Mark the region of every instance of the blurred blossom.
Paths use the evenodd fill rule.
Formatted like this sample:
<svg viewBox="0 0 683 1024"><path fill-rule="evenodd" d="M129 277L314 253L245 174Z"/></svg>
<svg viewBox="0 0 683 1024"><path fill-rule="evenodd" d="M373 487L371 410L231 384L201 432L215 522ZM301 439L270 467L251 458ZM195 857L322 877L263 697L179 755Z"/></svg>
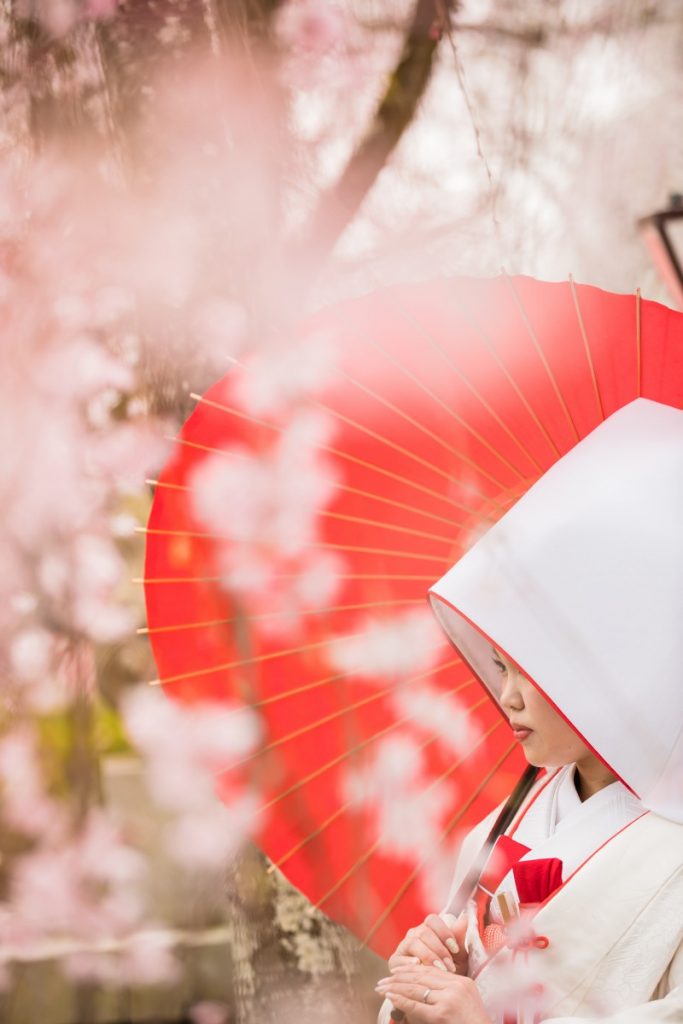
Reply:
<svg viewBox="0 0 683 1024"><path fill-rule="evenodd" d="M127 942L121 958L120 972L128 985L148 986L153 985L167 985L177 981L181 973L180 965L173 951L173 937L166 930L140 932Z"/></svg>
<svg viewBox="0 0 683 1024"><path fill-rule="evenodd" d="M28 836L48 836L51 832L62 829L64 810L46 795L44 785L36 737L27 725L7 733L0 741L0 774L1 790L0 809L2 821L13 830Z"/></svg>
<svg viewBox="0 0 683 1024"><path fill-rule="evenodd" d="M245 793L232 797L228 806L223 806L215 797L201 805L198 798L196 810L188 810L178 815L167 827L165 834L168 853L188 870L204 870L223 867L238 851L247 838L254 833L257 824L258 811L261 801L254 793Z"/></svg>
<svg viewBox="0 0 683 1024"><path fill-rule="evenodd" d="M217 296L204 300L196 311L191 321L192 336L204 347L212 353L218 363L218 359L229 360L239 355L246 343L248 319L246 310L235 301Z"/></svg>
<svg viewBox="0 0 683 1024"><path fill-rule="evenodd" d="M37 628L30 628L16 634L12 641L10 651L10 662L14 673L23 681L36 681L47 674L53 657L55 643L53 635L45 629Z"/></svg>
<svg viewBox="0 0 683 1024"><path fill-rule="evenodd" d="M346 13L339 3L329 2L323 5L313 0L290 0L280 13L277 20L277 29L283 43L291 47L299 49L312 56L319 57L339 45L343 39L348 26Z"/></svg>
<svg viewBox="0 0 683 1024"><path fill-rule="evenodd" d="M260 728L257 715L247 707L227 707L223 704L181 705L148 688L139 688L128 694L123 708L127 731L144 757L146 782L150 793L160 807L170 814L164 831L168 853L187 868L216 867L225 863L255 827L255 817L259 802L256 795L245 786L234 787L227 807L220 804L216 792L216 775L251 752L259 740Z"/></svg>
<svg viewBox="0 0 683 1024"><path fill-rule="evenodd" d="M82 20L100 20L112 17L115 13L119 4L119 0L20 0L17 4L17 13L24 18L33 18L39 22L46 31L56 37L63 36Z"/></svg>
<svg viewBox="0 0 683 1024"><path fill-rule="evenodd" d="M369 813L373 821L381 849L394 856L418 861L437 850L442 836L442 823L445 813L455 805L456 793L452 783L427 786L422 752L417 742L409 735L390 737L380 742L376 752L361 769L353 768L346 771L342 785L343 797Z"/></svg>
<svg viewBox="0 0 683 1024"><path fill-rule="evenodd" d="M327 334L315 333L303 340L292 338L270 343L262 347L246 359L235 385L235 392L238 402L252 416L279 415L291 408L297 401L319 392L331 377L335 367L336 351L330 338Z"/></svg>
<svg viewBox="0 0 683 1024"><path fill-rule="evenodd" d="M326 655L331 665L342 673L373 681L377 681L424 672L436 663L445 639L430 610L423 609L401 613L389 618L368 618L361 630L354 634L338 637L330 641Z"/></svg>
<svg viewBox="0 0 683 1024"><path fill-rule="evenodd" d="M43 836L39 845L16 861L11 876L9 895L9 913L3 921L3 943L16 949L46 939L77 938L88 942L127 934L140 923L144 903L140 889L144 876L144 862L138 854L123 843L116 827L98 810L92 810L79 833L71 836L65 831L55 829Z"/></svg>
<svg viewBox="0 0 683 1024"><path fill-rule="evenodd" d="M225 1004L214 1001L205 1000L195 1004L190 1010L189 1014L192 1024L229 1024L230 1017L228 1008Z"/></svg>
<svg viewBox="0 0 683 1024"><path fill-rule="evenodd" d="M307 411L294 414L284 429L276 435L271 448L257 456L244 447L205 457L198 463L189 478L194 513L203 527L216 534L217 556L225 589L243 600L249 613L259 616L258 628L269 633L295 629L299 613L325 606L337 593L344 562L337 556L318 547L319 515L333 500L337 487L336 475L323 449L331 437L330 419L317 412Z"/></svg>
<svg viewBox="0 0 683 1024"><path fill-rule="evenodd" d="M258 551L246 545L225 546L219 552L223 586L232 594L240 598L255 627L265 636L293 636L300 627L302 614L330 607L340 590L345 562L333 553L312 549L293 559L279 559L265 551Z"/></svg>
<svg viewBox="0 0 683 1024"><path fill-rule="evenodd" d="M398 716L409 718L412 724L429 736L435 736L445 749L459 756L465 756L481 736L480 727L464 705L454 696L444 692L431 685L423 684L418 686L397 686L392 694L391 700Z"/></svg>

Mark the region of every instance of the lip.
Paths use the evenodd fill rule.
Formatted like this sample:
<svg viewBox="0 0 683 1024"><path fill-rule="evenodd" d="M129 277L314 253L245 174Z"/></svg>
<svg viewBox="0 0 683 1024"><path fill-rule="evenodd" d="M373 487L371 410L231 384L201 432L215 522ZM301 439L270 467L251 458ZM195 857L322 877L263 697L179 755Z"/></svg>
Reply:
<svg viewBox="0 0 683 1024"><path fill-rule="evenodd" d="M514 736L517 741L522 742L531 734L533 730L510 723Z"/></svg>

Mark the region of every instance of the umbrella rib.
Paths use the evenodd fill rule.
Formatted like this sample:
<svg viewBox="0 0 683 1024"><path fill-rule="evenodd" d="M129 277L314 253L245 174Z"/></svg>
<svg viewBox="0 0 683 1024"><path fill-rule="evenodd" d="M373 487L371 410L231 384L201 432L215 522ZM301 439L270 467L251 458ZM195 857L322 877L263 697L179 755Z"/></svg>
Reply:
<svg viewBox="0 0 683 1024"><path fill-rule="evenodd" d="M604 408L599 388L591 351L575 283L573 276L569 274L569 281L575 309L581 333L585 351L590 371L599 414L601 421L604 421L605 417Z"/></svg>
<svg viewBox="0 0 683 1024"><path fill-rule="evenodd" d="M274 652L270 652L217 665L189 671L161 679L151 680L148 685L165 685L171 683L217 672L254 664L317 649L330 644L330 638L325 639ZM340 639L349 639L364 635L362 630L355 633L344 634ZM445 638L432 646L436 648L446 642Z"/></svg>
<svg viewBox="0 0 683 1024"><path fill-rule="evenodd" d="M449 526L454 526L454 519L448 519L443 515L438 515L434 512L429 512L414 505L409 505L404 502L398 502L393 498L388 498L384 495L378 494L372 490L362 490L358 487L353 487L346 483L335 483L336 490L345 490L350 495L357 495L361 498L369 498L373 500L416 515L421 515L428 519L434 519L438 522L442 522ZM184 490L191 493L195 488L186 483L171 483L166 480L158 480L148 476L144 482L154 487L168 487L172 490ZM208 449L208 451L214 452L218 455L229 455L228 451L223 453L220 449ZM474 516L474 510L459 506L463 510ZM176 436L169 439L179 441ZM455 525L463 525L460 522Z"/></svg>
<svg viewBox="0 0 683 1024"><path fill-rule="evenodd" d="M296 729L285 735L274 740L229 766L221 770L222 775L260 757L287 743L351 712L389 695L399 687L411 685L433 674L437 674L460 663L461 659L457 658L436 668L432 667L416 675L404 680L400 680L357 701ZM338 674L337 678L346 678Z"/></svg>
<svg viewBox="0 0 683 1024"><path fill-rule="evenodd" d="M642 351L641 318L641 291L638 287L635 294L636 302L636 357L637 389L636 393L639 398L642 394Z"/></svg>
<svg viewBox="0 0 683 1024"><path fill-rule="evenodd" d="M369 745L388 733L412 720L410 714L396 720L376 733L373 734L311 772L306 776L294 783L269 801L261 806L259 813L262 813L300 789L308 783L319 777L327 771L350 758ZM445 691L450 695L476 682L476 678L473 676L451 691Z"/></svg>
<svg viewBox="0 0 683 1024"><path fill-rule="evenodd" d="M206 628L221 625L227 625L237 622L250 622L277 617L289 617L291 613L287 611L283 612L273 612L250 616L246 615L227 618L180 623L153 627L141 627L136 630L137 635L149 635L193 628ZM402 599L390 601L388 600L337 606L319 609L308 609L297 613L302 616L321 615L347 611L407 604L409 605L424 604L424 598Z"/></svg>
<svg viewBox="0 0 683 1024"><path fill-rule="evenodd" d="M368 427L346 416L340 412L321 402L317 402L319 408L342 421L342 422L383 443L393 450L405 455L449 481L453 482L454 478L450 473L418 455L414 452L401 446ZM452 453L468 466L478 472L501 490L506 490L505 484L489 473L474 460L453 449ZM378 398L381 402L396 411L411 424L419 428L420 424L410 418L407 414L402 412L385 400ZM463 484L484 500L493 500L469 482L464 480ZM357 385L366 390L363 385Z"/></svg>
<svg viewBox="0 0 683 1024"><path fill-rule="evenodd" d="M401 526L371 519L327 510L321 510L320 515L322 515L342 521L346 521L395 531L432 540L442 541L450 545L454 544L454 538L419 530L409 527Z"/></svg>
<svg viewBox="0 0 683 1024"><path fill-rule="evenodd" d="M417 864L408 877L366 934L362 944L366 946L378 929L390 915L408 890L414 882L424 866L466 813L494 775L515 749L517 743L513 743L500 758L475 789L466 802L443 830L436 847Z"/></svg>
<svg viewBox="0 0 683 1024"><path fill-rule="evenodd" d="M558 447L541 421L515 379L505 365L500 357L487 333L473 317L469 309L464 310L461 301L456 301L449 292L447 297L458 310L468 321L483 342L487 350L492 357L510 385L517 395L553 452L558 458L561 454Z"/></svg>
<svg viewBox="0 0 683 1024"><path fill-rule="evenodd" d="M393 472L383 467L328 445L321 445L319 449L369 469L389 478L400 482L447 503L469 514L475 514L475 510L449 497L399 474ZM278 432L283 432L283 427L258 419L229 406L216 402L196 393L191 393L190 397L211 407L228 414L261 425ZM478 492L483 499L490 502L490 498ZM186 443L183 438L176 438L178 443ZM452 478L444 473L445 478L452 483Z"/></svg>
<svg viewBox="0 0 683 1024"><path fill-rule="evenodd" d="M494 446L488 441L452 408L440 398L410 370L373 338L361 337L359 330L356 326L355 331L358 338L369 344L384 355L390 362L429 397L462 427L466 430L519 479L524 479L524 475ZM336 371L342 376L375 398L413 423L414 421L398 408L342 371ZM419 424L415 424L456 455L461 455L437 435L434 435ZM425 335L425 330L408 316L412 324ZM397 301L398 306L405 312L405 308ZM426 340L433 340L428 335Z"/></svg>
<svg viewBox="0 0 683 1024"><path fill-rule="evenodd" d="M503 430L511 440L539 472L543 472L542 467L526 447L503 420L461 369L455 363L452 358L443 348L424 324L417 320L400 300L396 300L396 304L401 310L410 323L419 330L435 351L441 355L445 362L461 380ZM524 478L522 474L515 470L520 479Z"/></svg>
<svg viewBox="0 0 683 1024"><path fill-rule="evenodd" d="M382 435L359 423L345 416L322 402L316 401L315 405L325 412L339 419L343 422L378 440L394 450L398 451L451 482L453 478L449 473L427 460L423 459L415 453L391 441ZM191 397L212 407L282 433L283 428L240 411L195 393L190 393ZM477 463L458 453L454 452L465 463L478 470L500 489L504 489L504 485L494 477L484 471ZM346 454L326 445L320 445L320 450L339 455ZM465 484L480 497L486 499L486 495L470 484ZM419 424L415 421L414 425L419 428Z"/></svg>
<svg viewBox="0 0 683 1024"><path fill-rule="evenodd" d="M577 442L581 439L559 387L540 342L517 291L509 275L505 272L504 276L511 290L528 333L540 358L554 391Z"/></svg>
<svg viewBox="0 0 683 1024"><path fill-rule="evenodd" d="M361 497L376 500L394 507L438 521L450 526L456 525L453 520L447 518L439 515L384 496L379 494L362 490L349 485L337 484L338 488Z"/></svg>
<svg viewBox="0 0 683 1024"><path fill-rule="evenodd" d="M334 550L377 555L385 555L397 558L415 559L443 564L447 556L428 555L420 553L379 548L339 544L323 541L316 541L303 545L307 548L321 548L327 550ZM147 535L232 540L229 535L195 531L170 530L154 528L136 527L135 532ZM445 538L436 538L448 543L452 546L452 542Z"/></svg>
<svg viewBox="0 0 683 1024"><path fill-rule="evenodd" d="M376 850L382 841L384 835L380 834L374 842L319 900L309 908L309 912L319 909L363 866ZM430 786L442 782L462 765L502 723L500 719L485 733L477 741L460 759L452 764L438 779L434 780ZM467 711L473 711L490 699L485 696Z"/></svg>
<svg viewBox="0 0 683 1024"><path fill-rule="evenodd" d="M434 582L434 575L390 574L371 574L342 573L336 575L336 579L341 580L397 580ZM131 577L131 582L137 584L173 584L219 582L225 577L219 576L203 576L198 577ZM298 578L299 573L278 573L273 575L273 579L289 579Z"/></svg>
<svg viewBox="0 0 683 1024"><path fill-rule="evenodd" d="M399 407L382 396L375 391L343 371L337 370L338 375L342 377L389 409L393 411L434 440L452 454L464 461L500 487L499 481L490 474L486 473L478 463L450 445L445 439L414 419ZM519 479L523 479L523 475L488 442L476 431L467 424L461 417L426 386L419 381L417 377L400 363L376 342L371 339L369 343L380 351L430 398L459 424L466 429L488 450Z"/></svg>
<svg viewBox="0 0 683 1024"><path fill-rule="evenodd" d="M344 804L335 811L320 825L284 854L268 866L267 873L271 875L276 867L281 867L305 846L313 840L322 835L329 826L355 802L348 799ZM425 791L427 793L433 786L442 781L455 769L452 765L430 782ZM434 734L423 740L418 747L418 751L423 751L439 738ZM491 734L501 723L497 722L485 734L484 739ZM467 685L471 685L477 680L471 679ZM464 687L456 687L456 689L461 689ZM450 690L454 694L456 690Z"/></svg>

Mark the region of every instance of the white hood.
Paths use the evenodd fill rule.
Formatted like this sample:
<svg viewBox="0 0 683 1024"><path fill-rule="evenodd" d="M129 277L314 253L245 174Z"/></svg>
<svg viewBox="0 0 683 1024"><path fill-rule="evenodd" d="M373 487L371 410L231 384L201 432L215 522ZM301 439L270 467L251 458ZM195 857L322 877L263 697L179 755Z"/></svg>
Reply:
<svg viewBox="0 0 683 1024"><path fill-rule="evenodd" d="M641 398L618 410L563 457L429 591L435 614L450 638L497 700L501 680L490 658L489 641L515 663L610 768L636 793L646 807L667 818L683 823L683 411Z"/></svg>

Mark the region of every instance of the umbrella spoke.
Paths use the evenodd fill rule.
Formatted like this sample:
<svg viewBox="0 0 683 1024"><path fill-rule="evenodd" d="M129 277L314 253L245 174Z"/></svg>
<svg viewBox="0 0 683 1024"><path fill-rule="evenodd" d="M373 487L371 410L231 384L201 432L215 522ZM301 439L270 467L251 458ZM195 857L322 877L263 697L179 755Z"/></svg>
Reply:
<svg viewBox="0 0 683 1024"><path fill-rule="evenodd" d="M395 358L391 356L376 342L370 339L370 344L379 351L386 355L390 362L403 372L407 378L413 382L429 397L464 429L468 431L495 457L519 479L524 479L524 475L503 456L493 445L485 440L482 435L471 427L450 407ZM400 416L410 424L416 427L451 453L476 467L479 472L484 472L478 464L453 447L443 438L412 418L403 410L380 395L374 390L342 371L337 371L340 376ZM488 478L498 483L493 477Z"/></svg>
<svg viewBox="0 0 683 1024"><path fill-rule="evenodd" d="M252 622L281 617L288 617L292 614L288 611L275 611L256 615L248 615L192 622L179 623L153 627L141 627L136 630L137 635L151 635L195 628L205 628L236 623ZM424 605L424 598L413 599L395 599L327 607L319 609L308 609L297 612L301 616L329 615L348 611L365 610L370 608L391 607L402 605Z"/></svg>
<svg viewBox="0 0 683 1024"><path fill-rule="evenodd" d="M590 372L596 399L600 419L602 422L605 418L604 408L599 388L591 351L584 322L573 276L569 274L569 281L573 300L582 337Z"/></svg>
<svg viewBox="0 0 683 1024"><path fill-rule="evenodd" d="M362 867L381 844L383 837L381 834L373 843L316 903L310 908L311 912L320 908ZM428 789L443 782L455 772L488 738L503 723L502 719L497 722L485 733L476 742L461 758L453 763L443 774L432 781ZM440 838L440 842L447 836L454 826L449 821L449 825ZM468 711L472 711L489 699L485 697ZM483 784L475 790L475 797L481 790ZM470 801L475 798L471 796ZM426 858L422 863L426 862Z"/></svg>
<svg viewBox="0 0 683 1024"><path fill-rule="evenodd" d="M395 480L447 503L469 514L475 514L476 510L461 503L445 494L421 484L409 478L393 472L384 467L360 458L349 453L326 445L321 445L320 450L366 468L390 479ZM218 410L269 428L274 431L282 432L283 428L275 424L252 417L234 408L191 392L191 397ZM484 494L467 481L462 483L485 501L496 503L493 499ZM454 478L449 474L426 462L427 467L434 469L451 484ZM176 443L185 444L185 438L175 437ZM206 448L207 450L221 452L221 449ZM349 421L349 425L356 425L353 421ZM406 451L408 455L415 458L410 452ZM505 491L503 484L498 485Z"/></svg>
<svg viewBox="0 0 683 1024"><path fill-rule="evenodd" d="M274 652L270 651L247 658L243 658L224 663L192 670L161 679L151 680L148 685L164 685L174 682L222 671L272 660L278 658L311 651L329 645L331 638L327 638L289 648L283 649ZM445 636L428 649L443 647L447 646L447 640ZM349 639L363 635L362 631L355 633L344 634L340 639Z"/></svg>
<svg viewBox="0 0 683 1024"><path fill-rule="evenodd" d="M543 471L541 466L527 448L501 418L491 405L465 374L455 363L450 355L446 352L427 327L414 318L409 310L401 303L400 299L396 299L396 304L403 312L406 318L422 335L456 375L460 378L465 385L523 454L534 466L539 473ZM475 431L476 436L488 447L488 443ZM522 474L515 470L520 479L524 478Z"/></svg>
<svg viewBox="0 0 683 1024"><path fill-rule="evenodd" d="M226 773L243 764L252 761L293 740L335 720L350 712L388 696L398 688L410 685L460 663L461 659L457 658L435 669L431 668L414 676L376 691L365 697L353 703L328 714L317 720L310 722L271 742L234 763L230 766L221 770L221 774ZM445 692L451 695L471 684L472 680L468 679L465 683L460 684L455 688ZM340 674L335 677L330 677L330 682L335 678L341 680L346 678ZM250 708L257 705L250 704Z"/></svg>
<svg viewBox="0 0 683 1024"><path fill-rule="evenodd" d="M538 428L544 439L550 447L555 457L559 458L561 454L558 447L541 421L517 382L503 362L489 336L482 326L473 318L469 310L463 312L461 304L458 302L458 310L468 321L483 342L485 347L508 382L513 389ZM455 301L450 291L446 295L446 301L455 306Z"/></svg>
<svg viewBox="0 0 683 1024"><path fill-rule="evenodd" d="M379 441L401 454L405 455L450 482L455 481L452 474L394 441L323 403L317 402L317 406L342 422ZM505 490L505 484L484 469L479 463L454 449L450 449L452 453L470 468L493 483L500 490ZM484 500L493 500L468 481L462 481L462 485L471 490ZM405 414L400 414L414 426L427 431L417 421L413 421ZM381 399L384 404L400 413L396 407Z"/></svg>
<svg viewBox="0 0 683 1024"><path fill-rule="evenodd" d="M378 526L384 529L399 529L404 534L411 534L415 537L424 537L431 541L441 541L450 548L442 555L425 555L408 551L389 551L383 548L361 548L346 544L334 544L329 541L312 541L303 547L310 548L332 548L339 551L358 551L367 554L396 556L402 558L421 558L429 562L443 562L443 559L449 557L453 549L453 537L443 537L438 534L431 534L421 529L413 529L409 526L397 527L377 519L361 519L357 516L343 515L339 512L322 512L321 515L326 515L352 522L360 522L372 526ZM201 538L208 541L237 541L228 534L214 534L210 530L194 529L162 529L155 527L135 526L135 534L154 534L158 537L190 537Z"/></svg>
<svg viewBox="0 0 683 1024"><path fill-rule="evenodd" d="M558 384L557 380L550 366L537 334L532 324L511 278L505 272L504 276L513 295L523 321L552 386L555 393L577 442L580 440L580 436Z"/></svg>
<svg viewBox="0 0 683 1024"><path fill-rule="evenodd" d="M463 428L467 431L520 480L526 477L493 445L482 436L480 432L467 423L456 411L439 397L411 371L392 355L376 340L369 338L368 343L374 348L383 354L387 359ZM387 407L396 412L410 423L416 426L454 454L463 457L461 453L455 450L442 438L415 421L402 410L379 395L376 392L347 374L338 371L344 378Z"/></svg>
<svg viewBox="0 0 683 1024"><path fill-rule="evenodd" d="M320 826L303 838L294 846L270 865L267 870L267 874L272 874L274 870L278 869L305 846L318 837L329 827L346 811L354 804L354 800L350 799L323 821ZM435 735L431 735L418 745L418 750L423 751L439 738ZM452 772L454 766L450 766L440 777L433 780L427 788L427 790L431 789L437 782L441 781ZM497 721L492 728L484 735L486 739L501 723Z"/></svg>
<svg viewBox="0 0 683 1024"><path fill-rule="evenodd" d="M413 721L411 714L396 719L387 726L344 751L326 763L313 770L306 776L298 780L276 796L261 806L260 813L279 803L328 771L354 756L361 750L402 726ZM474 676L449 691L444 691L447 695L451 695L472 685L479 682ZM469 708L465 709L465 713L471 712L490 699L486 696Z"/></svg>
<svg viewBox="0 0 683 1024"><path fill-rule="evenodd" d="M367 945L379 928L395 909L398 904L412 885L425 865L453 830L488 784L499 769L516 748L517 744L513 743L497 761L478 785L448 824L441 834L436 847L425 857L420 862L411 872L400 888L384 909L364 937L362 945Z"/></svg>

